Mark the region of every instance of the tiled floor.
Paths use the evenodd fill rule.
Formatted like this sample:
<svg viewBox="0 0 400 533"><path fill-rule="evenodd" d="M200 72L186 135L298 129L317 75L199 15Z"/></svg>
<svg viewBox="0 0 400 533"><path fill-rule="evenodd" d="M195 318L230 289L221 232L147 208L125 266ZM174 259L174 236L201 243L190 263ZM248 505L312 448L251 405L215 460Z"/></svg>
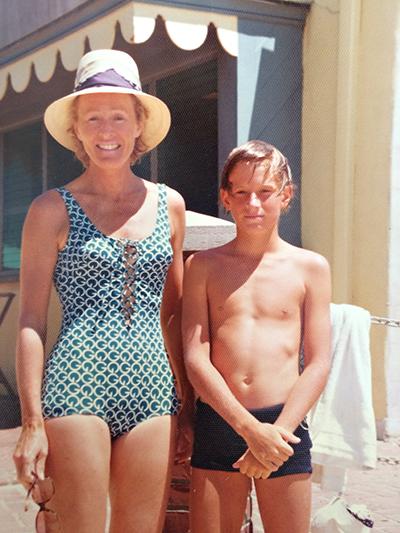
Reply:
<svg viewBox="0 0 400 533"><path fill-rule="evenodd" d="M366 505L370 511L375 522L373 530L382 533L400 533L400 439L393 439L386 442L378 441L378 454L379 458L377 468L370 471L350 471L348 475L348 482L344 497L348 503L361 503ZM0 430L0 533L32 533L34 529L34 518L36 511L35 505L31 504L27 512L24 511L25 492L15 481L14 469L11 457L19 429ZM313 513L335 496L335 493L322 493L317 485L313 485ZM254 533L262 533L263 531L254 496L253 497L254 508L253 515Z"/></svg>

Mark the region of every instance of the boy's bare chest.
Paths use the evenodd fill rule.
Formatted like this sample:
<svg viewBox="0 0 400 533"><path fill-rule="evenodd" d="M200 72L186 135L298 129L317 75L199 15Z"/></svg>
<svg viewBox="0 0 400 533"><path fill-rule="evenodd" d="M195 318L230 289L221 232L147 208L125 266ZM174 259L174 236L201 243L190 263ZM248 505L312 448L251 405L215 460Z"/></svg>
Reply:
<svg viewBox="0 0 400 533"><path fill-rule="evenodd" d="M301 271L288 265L283 264L263 265L253 269L238 265L215 272L214 278L208 282L208 300L213 314L223 318L227 318L242 314L263 318L273 317L278 318L289 318L293 313L297 315L303 302L305 291L305 282Z"/></svg>

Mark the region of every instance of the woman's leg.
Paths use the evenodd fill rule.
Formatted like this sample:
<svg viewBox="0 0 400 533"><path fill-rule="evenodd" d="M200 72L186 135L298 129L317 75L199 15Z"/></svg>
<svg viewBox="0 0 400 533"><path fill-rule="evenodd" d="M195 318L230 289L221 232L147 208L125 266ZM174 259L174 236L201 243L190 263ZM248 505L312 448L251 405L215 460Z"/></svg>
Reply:
<svg viewBox="0 0 400 533"><path fill-rule="evenodd" d="M109 480L109 471L111 440L108 427L105 422L96 416L86 415L73 415L46 420L46 430L49 441L49 455L46 462L46 474L54 480L55 493L48 507L56 511L59 518L63 533L104 533L106 521L106 509Z"/></svg>
<svg viewBox="0 0 400 533"><path fill-rule="evenodd" d="M260 513L265 530L269 533L308 533L310 525L311 503L311 475L307 473L305 474L295 474L263 480L255 480L255 485Z"/></svg>
<svg viewBox="0 0 400 533"><path fill-rule="evenodd" d="M111 518L110 533L119 533L123 532L136 533L154 533L162 531L170 484L171 472L175 450L176 417L167 415L153 418L141 423L129 432L116 439L112 444L110 496L111 500Z"/></svg>
<svg viewBox="0 0 400 533"><path fill-rule="evenodd" d="M239 533L242 525L248 496L251 486L251 479L237 472L229 472L192 468L190 507L190 533Z"/></svg>

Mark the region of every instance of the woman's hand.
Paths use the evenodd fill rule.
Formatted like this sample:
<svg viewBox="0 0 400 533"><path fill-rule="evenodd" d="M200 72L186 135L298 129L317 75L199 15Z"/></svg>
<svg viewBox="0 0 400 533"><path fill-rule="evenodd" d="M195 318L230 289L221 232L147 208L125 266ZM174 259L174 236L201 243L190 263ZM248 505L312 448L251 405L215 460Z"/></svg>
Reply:
<svg viewBox="0 0 400 533"><path fill-rule="evenodd" d="M29 422L24 424L13 454L13 458L16 468L18 481L28 489L34 481L34 473L41 481L45 476L45 463L48 453L48 441L44 426L43 421Z"/></svg>

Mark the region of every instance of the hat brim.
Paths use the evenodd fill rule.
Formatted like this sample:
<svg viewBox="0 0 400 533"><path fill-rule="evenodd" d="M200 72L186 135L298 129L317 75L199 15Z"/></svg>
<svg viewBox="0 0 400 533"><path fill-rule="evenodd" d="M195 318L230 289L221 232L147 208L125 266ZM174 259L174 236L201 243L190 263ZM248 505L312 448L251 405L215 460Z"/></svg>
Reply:
<svg viewBox="0 0 400 533"><path fill-rule="evenodd" d="M103 86L99 87L93 87L72 93L57 100L48 106L44 114L44 122L47 129L52 136L64 147L72 151L76 148L73 137L69 131L72 125L72 115L71 110L74 99L78 96L90 94L106 93L123 94L131 94L138 98L147 111L148 116L145 121L141 137L148 150L150 150L159 144L165 137L169 130L171 122L170 112L166 104L161 100L155 96L132 89L109 86Z"/></svg>

